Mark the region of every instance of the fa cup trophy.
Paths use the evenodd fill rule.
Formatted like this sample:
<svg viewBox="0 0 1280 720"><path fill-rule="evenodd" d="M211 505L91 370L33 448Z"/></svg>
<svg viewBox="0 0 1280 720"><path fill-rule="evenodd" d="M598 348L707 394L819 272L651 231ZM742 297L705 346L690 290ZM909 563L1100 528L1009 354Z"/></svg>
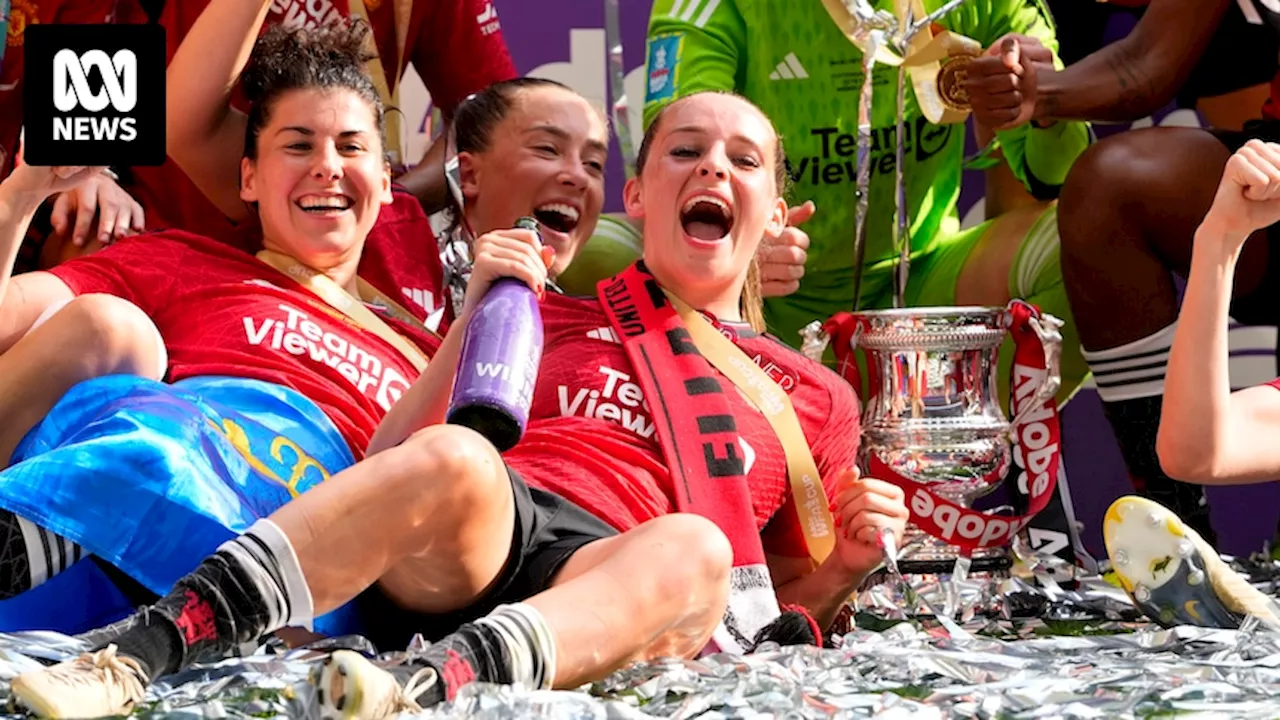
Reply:
<svg viewBox="0 0 1280 720"><path fill-rule="evenodd" d="M1060 321L1016 299L1006 307L904 307L911 243L903 170L905 88L909 78L920 110L932 123L962 122L968 115L967 98L961 90L964 67L982 48L970 38L930 30L934 22L966 0L949 0L933 13L924 13L921 0L897 0L896 15L873 8L867 0L823 0L833 20L863 53L864 82L859 107L854 294L860 299L870 172L872 71L877 63L898 67L895 215L892 232L897 264L894 275L895 309L838 314L824 325L821 340L816 323L805 331L810 348L833 340L842 371L863 394L861 462L864 475L894 482L903 488L912 519L898 564L904 575L931 575L999 570L1009 567L1008 545L1053 496L1059 471L1059 432L1054 396L1059 387ZM1001 484L1016 464L1018 491L1027 498L1025 515L982 513L972 504ZM1000 346L1011 333L1015 346L1010 420L997 396ZM864 356L866 381L863 386L857 353Z"/></svg>
<svg viewBox="0 0 1280 720"><path fill-rule="evenodd" d="M865 358L867 383L862 416L861 466L865 475L894 482L903 487L912 517L899 565L904 574L950 574L959 557L968 557L975 573L1008 568L1006 548L1012 539L1048 501L1054 491L1058 470L1059 431L1053 398L1059 386L1060 322L1016 300L1007 307L946 307L899 309L854 313L842 318L849 355L860 350ZM1003 483L1013 463L1020 469L1016 489L1029 497L1028 513L1022 517L981 513L973 509L973 503ZM1000 345L1011 332L1016 346L1012 383L1013 420L1009 420L997 395Z"/></svg>

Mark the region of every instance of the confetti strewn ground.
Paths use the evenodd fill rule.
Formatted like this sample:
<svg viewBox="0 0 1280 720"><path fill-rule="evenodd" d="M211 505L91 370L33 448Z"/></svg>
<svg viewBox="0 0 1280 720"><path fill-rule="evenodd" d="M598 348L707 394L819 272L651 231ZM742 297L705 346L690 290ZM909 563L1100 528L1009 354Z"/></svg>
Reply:
<svg viewBox="0 0 1280 720"><path fill-rule="evenodd" d="M911 589L933 607L954 609L957 621L943 625L928 617L900 618L903 603L883 586L862 595L858 630L840 637L828 648L768 646L747 657L713 656L694 661L656 663L630 667L597 684L570 692L530 692L515 688L473 685L451 704L422 714L427 717L510 718L694 718L755 717L1066 718L1189 717L1280 718L1280 634L1247 620L1243 629L1159 628L1139 620L1124 595L1096 576L1070 591L1045 578L922 584ZM270 644L253 656L193 669L154 686L148 706L137 710L135 717L316 717L307 676L323 653L309 648L285 653ZM45 659L67 658L81 649L75 640L51 633L0 634L0 683ZM1277 568L1255 563L1246 569L1258 585L1270 590ZM0 691L0 703L12 710L6 690Z"/></svg>

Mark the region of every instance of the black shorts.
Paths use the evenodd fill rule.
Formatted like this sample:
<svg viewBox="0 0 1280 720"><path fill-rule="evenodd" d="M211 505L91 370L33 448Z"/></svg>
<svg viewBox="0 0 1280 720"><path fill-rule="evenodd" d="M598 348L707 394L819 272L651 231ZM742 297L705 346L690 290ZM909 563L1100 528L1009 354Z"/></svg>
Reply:
<svg viewBox="0 0 1280 720"><path fill-rule="evenodd" d="M1280 39L1268 24L1251 24L1245 17L1239 3L1232 1L1204 53L1177 95L1177 102L1180 107L1193 108L1200 98L1213 97L1270 82L1277 73Z"/></svg>
<svg viewBox="0 0 1280 720"><path fill-rule="evenodd" d="M426 614L406 609L398 605L375 585L363 593L357 601L365 636L381 651L403 650L417 632L429 641L434 641L456 630L460 625L486 615L499 605L522 601L548 588L563 565L577 550L591 542L616 535L616 530L577 505L555 494L528 486L516 472L507 467L514 498L515 518L508 561L494 584L483 596L466 608L443 614Z"/></svg>
<svg viewBox="0 0 1280 720"><path fill-rule="evenodd" d="M1265 241L1268 245L1267 264L1262 281L1252 293L1235 298L1231 305L1231 316L1236 320L1247 325L1280 325L1280 252L1275 244L1280 240L1280 224L1267 227ZM1208 131L1234 153L1250 139L1260 139L1267 142L1280 142L1280 121L1258 120L1248 122L1242 131L1212 129Z"/></svg>

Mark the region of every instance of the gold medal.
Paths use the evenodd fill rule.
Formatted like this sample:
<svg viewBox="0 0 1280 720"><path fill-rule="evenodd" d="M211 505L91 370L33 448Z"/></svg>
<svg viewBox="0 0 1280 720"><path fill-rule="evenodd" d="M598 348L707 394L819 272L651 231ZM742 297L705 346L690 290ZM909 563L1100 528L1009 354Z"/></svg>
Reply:
<svg viewBox="0 0 1280 720"><path fill-rule="evenodd" d="M949 58L942 63L937 75L936 84L939 98L948 109L958 112L969 112L971 108L968 94L965 86L968 66L974 57L969 55L956 55Z"/></svg>

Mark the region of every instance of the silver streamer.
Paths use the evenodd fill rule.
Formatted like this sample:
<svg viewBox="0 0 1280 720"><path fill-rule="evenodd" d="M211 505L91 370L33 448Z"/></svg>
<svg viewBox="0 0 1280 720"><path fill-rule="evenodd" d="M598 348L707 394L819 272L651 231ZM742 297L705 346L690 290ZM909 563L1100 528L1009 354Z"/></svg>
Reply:
<svg viewBox="0 0 1280 720"><path fill-rule="evenodd" d="M1043 578L1047 558L1022 558L1010 578L968 578L959 583L909 576L911 599L889 584L874 585L857 596L858 630L839 637L830 648L764 646L748 656L716 655L689 661L672 660L634 665L577 691L545 691L481 684L467 686L452 703L423 712L420 717L585 719L775 717L798 718L1128 718L1205 713L1212 717L1273 718L1280 714L1280 635L1249 619L1238 631L1185 627L1162 629L1143 621L1124 592L1094 575L1070 589ZM192 668L156 682L134 717L224 718L318 718L315 694L307 679L325 653L337 647L369 650L360 638L340 638L289 652L273 641L247 657ZM7 684L17 674L86 650L78 640L54 633L0 634L0 715L18 718ZM1280 562L1234 561L1261 589L1274 591ZM919 608L945 605L948 583L958 586L960 614L950 627ZM404 653L383 655L378 662L396 662Z"/></svg>
<svg viewBox="0 0 1280 720"><path fill-rule="evenodd" d="M861 308L861 290L867 230L866 218L869 200L871 148L871 130L873 83L873 74L876 56L885 39L884 30L873 29L867 32L863 61L864 80L859 99L856 150L857 171L856 176L855 234L854 253L854 311Z"/></svg>
<svg viewBox="0 0 1280 720"><path fill-rule="evenodd" d="M825 351L830 341L829 337L823 327L822 321L816 319L800 330L802 340L801 353L815 362L822 362Z"/></svg>
<svg viewBox="0 0 1280 720"><path fill-rule="evenodd" d="M936 10L928 14L920 20L910 25L909 31L906 33L905 40L909 41L914 35L950 13L969 0L949 0ZM905 47L905 42L900 46Z"/></svg>
<svg viewBox="0 0 1280 720"><path fill-rule="evenodd" d="M909 274L911 245L910 230L910 223L903 169L905 154L905 90L908 73L905 65L899 65L897 76L897 98L895 140L895 219L892 239L893 245L898 257L898 263L895 269L894 300L894 308L902 308L906 306L906 291ZM908 8L907 20L910 24L911 12Z"/></svg>
<svg viewBox="0 0 1280 720"><path fill-rule="evenodd" d="M625 70L622 37L620 27L620 12L618 0L604 0L606 42L608 49L609 80L612 120L619 145L627 178L633 177L635 168L635 156L632 130L630 120L630 104L626 95L625 82Z"/></svg>
<svg viewBox="0 0 1280 720"><path fill-rule="evenodd" d="M915 36L968 0L950 0L917 22L909 5L902 23L889 12L872 8L870 0L843 0L853 20L853 38L863 50L864 84L860 96L858 112L857 176L855 226L854 311L861 308L861 285L865 255L866 217L870 177L869 173L871 100L870 90L876 55L886 46L900 59L906 57L911 41ZM909 213L904 179L905 139L905 98L908 73L904 65L899 65L897 81L895 147L895 213L891 231L892 242L897 258L894 274L894 308L906 307L905 295L909 277L911 244Z"/></svg>

